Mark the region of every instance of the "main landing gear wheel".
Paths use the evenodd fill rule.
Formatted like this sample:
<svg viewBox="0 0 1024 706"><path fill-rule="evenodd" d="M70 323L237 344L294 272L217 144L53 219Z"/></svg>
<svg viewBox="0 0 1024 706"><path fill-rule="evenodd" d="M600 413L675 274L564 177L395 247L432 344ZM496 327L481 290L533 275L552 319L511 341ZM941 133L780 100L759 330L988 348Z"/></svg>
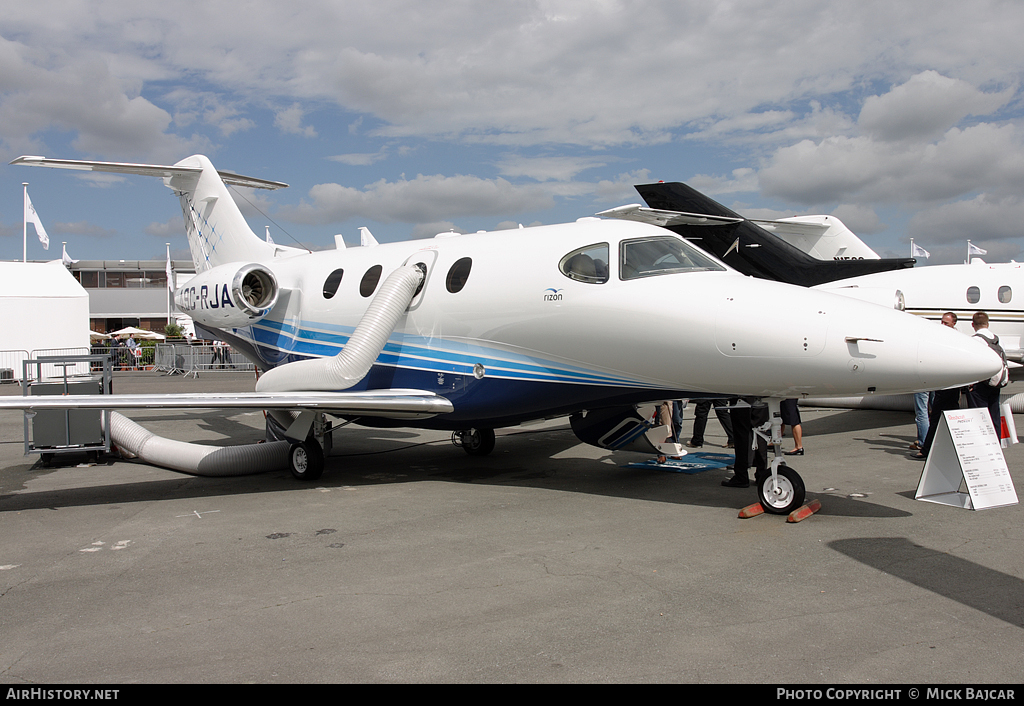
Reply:
<svg viewBox="0 0 1024 706"><path fill-rule="evenodd" d="M468 454L472 456L485 456L491 453L495 446L495 434L493 429L471 429L464 431L457 431L453 433L452 438L453 444L462 448Z"/></svg>
<svg viewBox="0 0 1024 706"><path fill-rule="evenodd" d="M291 473L296 479L306 481L318 480L324 471L324 453L319 443L311 439L307 439L306 441L292 444L289 451L288 460Z"/></svg>
<svg viewBox="0 0 1024 706"><path fill-rule="evenodd" d="M777 484L773 482L771 472L758 481L757 486L760 503L766 512L774 514L788 514L802 505L805 497L805 488L802 480L798 474L787 466L779 464Z"/></svg>

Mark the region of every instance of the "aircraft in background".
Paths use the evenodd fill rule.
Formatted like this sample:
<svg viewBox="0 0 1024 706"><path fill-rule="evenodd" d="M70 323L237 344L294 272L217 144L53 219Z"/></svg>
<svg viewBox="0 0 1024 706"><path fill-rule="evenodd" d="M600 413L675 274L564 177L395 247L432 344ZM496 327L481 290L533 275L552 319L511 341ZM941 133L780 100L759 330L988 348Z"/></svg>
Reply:
<svg viewBox="0 0 1024 706"><path fill-rule="evenodd" d="M286 184L217 171L205 156L192 156L172 166L146 165L20 157L11 164L158 176L179 197L197 274L175 293L175 305L202 327L243 353L263 371L252 394L3 398L0 407L31 410L49 408L266 408L290 443L288 458L293 475L306 480L320 476L331 428L324 415L368 426L409 426L449 430L468 453L485 454L494 449L494 428L567 415L579 439L606 448L624 448L650 429L635 407L645 402L707 396L746 395L768 398L776 447L781 449L778 408L782 398L909 392L965 384L994 374L1002 362L985 345L916 318L832 294L744 276L675 234L649 224L586 217L573 223L461 235L446 232L432 239L344 248L313 253L268 242L252 233L226 187L281 188ZM768 511L785 514L803 502L803 480L777 456L757 492Z"/></svg>
<svg viewBox="0 0 1024 706"><path fill-rule="evenodd" d="M975 257L969 264L935 265L904 270L866 275L820 285L814 289L856 296L857 291L883 292L883 297L898 291L905 311L922 318L938 322L946 311L953 311L958 317L957 330L973 336L972 317L976 311L984 311L989 315L991 331L997 336L1009 360L1019 363L1024 362L1022 343L1024 335L1024 266L1020 263L987 263Z"/></svg>
<svg viewBox="0 0 1024 706"><path fill-rule="evenodd" d="M817 216L765 221L747 219L683 183L673 182L634 186L647 203L648 207L633 204L603 211L597 215L645 222L672 230L742 273L758 277L807 287L866 274L911 268L916 261L912 258L881 259L833 216Z"/></svg>

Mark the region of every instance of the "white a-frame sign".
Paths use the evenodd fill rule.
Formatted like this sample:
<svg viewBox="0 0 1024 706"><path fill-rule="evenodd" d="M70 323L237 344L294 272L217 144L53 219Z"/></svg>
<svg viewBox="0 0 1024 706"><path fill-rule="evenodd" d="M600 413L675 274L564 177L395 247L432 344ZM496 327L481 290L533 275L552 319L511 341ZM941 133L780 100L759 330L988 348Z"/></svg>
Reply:
<svg viewBox="0 0 1024 706"><path fill-rule="evenodd" d="M987 408L944 411L914 497L920 500L977 510L1016 504L1018 500L999 440ZM965 486L966 493L960 489Z"/></svg>

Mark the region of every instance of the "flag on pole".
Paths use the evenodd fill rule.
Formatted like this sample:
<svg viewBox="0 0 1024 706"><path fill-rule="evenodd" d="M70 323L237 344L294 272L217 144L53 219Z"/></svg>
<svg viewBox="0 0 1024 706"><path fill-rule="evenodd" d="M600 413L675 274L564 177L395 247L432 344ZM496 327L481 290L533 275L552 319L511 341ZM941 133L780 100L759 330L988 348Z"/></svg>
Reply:
<svg viewBox="0 0 1024 706"><path fill-rule="evenodd" d="M173 293L174 291L174 280L173 269L169 252L169 244L168 246L165 269L168 290Z"/></svg>
<svg viewBox="0 0 1024 706"><path fill-rule="evenodd" d="M922 257L926 259L930 258L930 253L922 247L918 245L911 240L911 257L917 258L918 257Z"/></svg>
<svg viewBox="0 0 1024 706"><path fill-rule="evenodd" d="M49 241L48 236L43 226L39 217L34 208L26 189L25 191L24 212L24 220L26 224L31 223L34 227L41 243L42 243L44 250L48 250Z"/></svg>
<svg viewBox="0 0 1024 706"><path fill-rule="evenodd" d="M968 239L968 251L969 255L983 255L987 254L987 250L981 248L973 244Z"/></svg>
<svg viewBox="0 0 1024 706"><path fill-rule="evenodd" d="M70 268L72 264L77 262L77 260L72 259L68 254L66 250L66 243L62 243L62 262L65 266Z"/></svg>

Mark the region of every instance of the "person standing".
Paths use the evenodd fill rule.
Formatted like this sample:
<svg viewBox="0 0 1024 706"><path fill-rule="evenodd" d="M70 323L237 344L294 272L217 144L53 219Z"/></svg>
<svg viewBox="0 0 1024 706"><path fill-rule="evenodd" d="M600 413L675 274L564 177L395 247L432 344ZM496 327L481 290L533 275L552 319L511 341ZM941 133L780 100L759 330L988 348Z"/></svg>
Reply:
<svg viewBox="0 0 1024 706"><path fill-rule="evenodd" d="M804 455L804 449L802 441L803 437L802 426L797 399L786 399L782 401L780 410L783 429L783 433L787 425L791 427L794 446L792 450L785 452L785 455Z"/></svg>
<svg viewBox="0 0 1024 706"><path fill-rule="evenodd" d="M928 421L928 430L924 440L916 454L912 454L914 459L926 459L929 452L943 412L958 409L962 388L953 388L935 391L931 396L931 408ZM946 312L941 319L942 325L955 329L957 318L956 314L952 312Z"/></svg>
<svg viewBox="0 0 1024 706"><path fill-rule="evenodd" d="M710 409L714 406L717 417L727 436L726 448L733 448L734 442L731 419L728 409L728 399L702 399L695 403L693 428L691 438L685 445L689 448L701 448L704 444L704 436Z"/></svg>
<svg viewBox="0 0 1024 706"><path fill-rule="evenodd" d="M991 349L1000 355L1002 359L1002 367L999 373L989 379L977 382L967 388L967 399L969 408L988 408L993 425L998 435L1000 428L1000 419L999 406L1001 390L1008 382L1008 372L1005 353L999 343L999 338L989 330L989 318L986 312L980 311L974 314L972 318L972 326L975 331L975 336L984 340Z"/></svg>
<svg viewBox="0 0 1024 706"><path fill-rule="evenodd" d="M766 423L769 418L768 406L755 396L739 399L737 404L730 407L735 446L734 475L723 481L722 485L727 487L746 488L750 486L749 469L751 465L755 465L755 480L760 479L767 471L767 441L755 433L754 429Z"/></svg>

